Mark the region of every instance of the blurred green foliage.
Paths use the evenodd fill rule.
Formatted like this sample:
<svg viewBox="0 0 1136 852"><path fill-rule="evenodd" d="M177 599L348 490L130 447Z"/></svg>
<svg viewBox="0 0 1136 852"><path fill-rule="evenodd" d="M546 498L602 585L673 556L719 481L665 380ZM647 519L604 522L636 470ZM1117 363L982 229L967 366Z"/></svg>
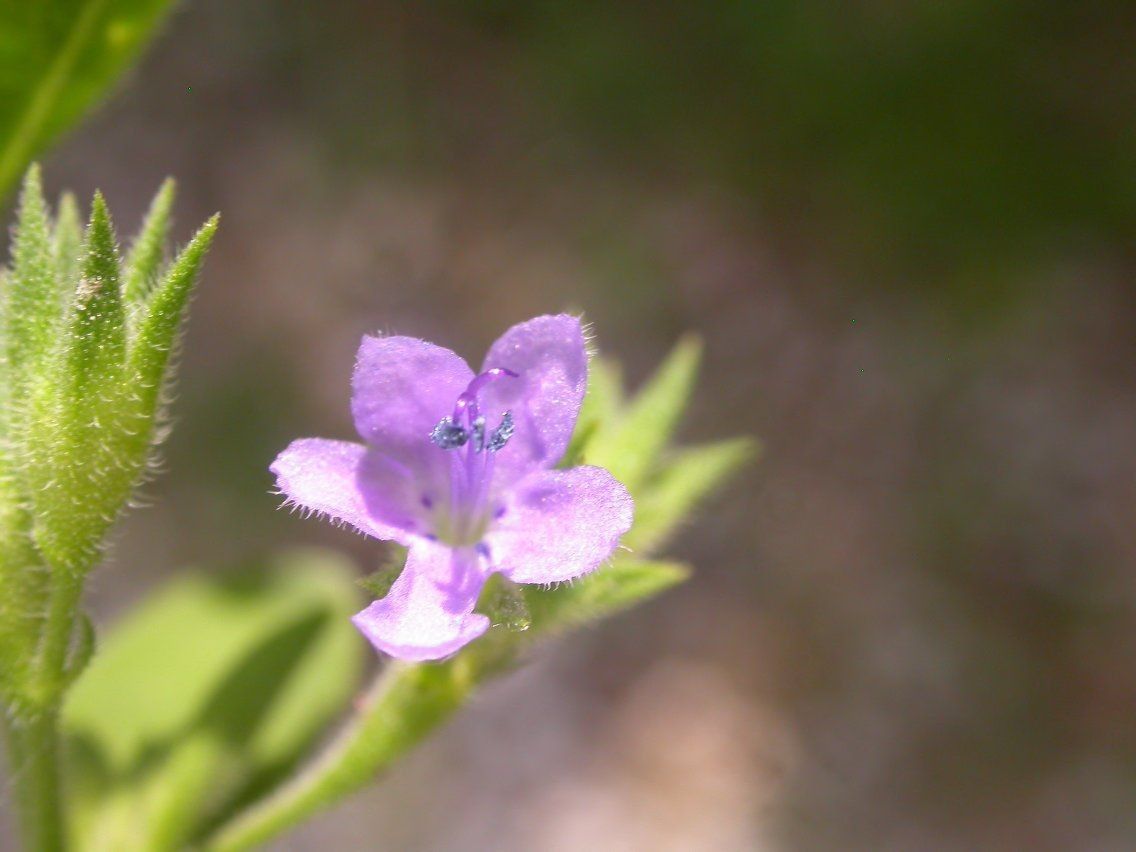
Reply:
<svg viewBox="0 0 1136 852"><path fill-rule="evenodd" d="M1118 248L1136 226L1136 78L1131 65L1131 43L1136 34L1136 6L1115 0L1073 4L1019 1L885 4L783 0L755 3L626 3L484 0L446 5L449 12L486 31L552 122L580 130L627 160L712 179L752 200L769 226L825 252L854 282L937 290L950 309L970 314L998 308L1040 268L1070 252Z"/></svg>
<svg viewBox="0 0 1136 852"><path fill-rule="evenodd" d="M0 196L5 195L33 159L43 148L82 116L133 61L172 2L167 0L0 0Z"/></svg>
<svg viewBox="0 0 1136 852"><path fill-rule="evenodd" d="M71 741L73 843L78 850L179 849L212 823L289 771L318 733L342 709L358 681L364 648L348 618L361 605L349 562L337 555L318 551L294 551L275 560L250 563L220 579L192 573L180 576L135 610L111 632L65 704L64 727Z"/></svg>

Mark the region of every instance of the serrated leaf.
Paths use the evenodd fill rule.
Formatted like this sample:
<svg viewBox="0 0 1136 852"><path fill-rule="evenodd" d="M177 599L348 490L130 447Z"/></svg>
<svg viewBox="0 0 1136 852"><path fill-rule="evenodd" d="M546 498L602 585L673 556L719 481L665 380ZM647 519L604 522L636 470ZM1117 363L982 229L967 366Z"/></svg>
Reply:
<svg viewBox="0 0 1136 852"><path fill-rule="evenodd" d="M701 353L701 344L696 338L686 338L677 345L660 368L624 410L623 415L614 423L603 423L600 430L590 442L586 452L587 462L606 468L635 495L663 449L667 445L686 406L698 369Z"/></svg>
<svg viewBox="0 0 1136 852"><path fill-rule="evenodd" d="M176 194L176 183L167 177L152 201L139 232L132 244L126 260L123 293L125 302L130 306L143 303L158 279L169 234L171 213Z"/></svg>
<svg viewBox="0 0 1136 852"><path fill-rule="evenodd" d="M0 195L6 194L33 157L75 121L103 95L139 52L170 5L170 0L56 0L49 2L7 2L0 5Z"/></svg>
<svg viewBox="0 0 1136 852"><path fill-rule="evenodd" d="M648 553L656 551L665 545L677 526L687 518L698 503L754 457L758 449L756 441L746 438L739 438L679 450L655 477L642 488L636 501L634 525L622 542L635 553Z"/></svg>
<svg viewBox="0 0 1136 852"><path fill-rule="evenodd" d="M269 562L245 566L225 580L189 573L168 584L112 631L68 698L63 717L77 793L72 834L77 850L172 849L184 846L206 827L273 782L298 759L353 691L366 647L348 621L360 604L351 566L340 556L322 551L297 551Z"/></svg>

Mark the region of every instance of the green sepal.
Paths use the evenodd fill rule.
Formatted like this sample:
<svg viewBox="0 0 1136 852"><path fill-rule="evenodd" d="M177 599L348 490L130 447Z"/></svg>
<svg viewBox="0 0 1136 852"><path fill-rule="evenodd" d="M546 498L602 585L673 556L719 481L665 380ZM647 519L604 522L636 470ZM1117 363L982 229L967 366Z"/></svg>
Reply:
<svg viewBox="0 0 1136 852"><path fill-rule="evenodd" d="M120 283L120 265L117 241L104 197L96 191L83 252L80 278L70 307L64 339L64 382L70 382L76 395L89 393L98 387L110 387L121 383L126 347L126 319ZM80 399L67 399L65 394L61 400L66 404L81 403Z"/></svg>
<svg viewBox="0 0 1136 852"><path fill-rule="evenodd" d="M617 418L608 417L585 451L587 462L606 468L635 495L672 435L686 406L698 369L701 357L701 343L697 338L689 337L680 341L656 373Z"/></svg>
<svg viewBox="0 0 1136 852"><path fill-rule="evenodd" d="M523 588L500 574L493 574L486 583L478 599L477 611L489 616L491 627L515 633L525 632L532 627L532 618L528 608Z"/></svg>
<svg viewBox="0 0 1136 852"><path fill-rule="evenodd" d="M12 267L8 282L5 318L5 339L7 351L7 375L11 400L24 400L36 374L42 370L48 354L54 346L60 312L48 210L43 195L39 165L33 165L28 171L23 184L12 250Z"/></svg>
<svg viewBox="0 0 1136 852"><path fill-rule="evenodd" d="M542 635L580 626L616 613L657 595L687 579L691 570L681 563L661 561L642 561L623 557L580 579L548 589L531 586L523 587L526 604L531 615L534 633Z"/></svg>
<svg viewBox="0 0 1136 852"><path fill-rule="evenodd" d="M624 403L621 377L618 364L595 355L589 360L588 380L586 392L569 447L559 467L567 467L588 463L588 449L593 439L601 429L614 424Z"/></svg>
<svg viewBox="0 0 1136 852"><path fill-rule="evenodd" d="M61 196L57 210L53 239L53 252L55 257L57 289L63 307L77 288L79 274L82 262L83 232L80 208L74 194L65 191Z"/></svg>
<svg viewBox="0 0 1136 852"><path fill-rule="evenodd" d="M636 553L656 552L666 544L680 523L687 519L700 502L733 474L756 457L760 447L755 440L743 437L678 450L651 480L636 503L634 527L623 538L623 544Z"/></svg>
<svg viewBox="0 0 1136 852"><path fill-rule="evenodd" d="M386 557L375 571L357 581L357 585L371 598L376 600L385 597L404 568L408 554L408 548L391 542L388 546L389 551Z"/></svg>
<svg viewBox="0 0 1136 852"><path fill-rule="evenodd" d="M153 199L139 232L132 243L125 262L123 292L124 300L128 306L142 304L159 279L167 240L169 236L171 213L176 194L176 184L172 178L167 178Z"/></svg>
<svg viewBox="0 0 1136 852"><path fill-rule="evenodd" d="M170 266L148 297L136 321L128 365L128 375L136 395L137 412L141 417L152 420L159 404L172 352L176 345L179 329L198 275L219 223L219 215L214 215L199 230ZM148 434L144 443L148 446Z"/></svg>
<svg viewBox="0 0 1136 852"><path fill-rule="evenodd" d="M101 540L125 503L136 478L138 464L123 455L122 438L132 425L127 416L127 390L123 383L126 348L126 324L120 289L118 250L111 220L103 197L96 192L86 236L80 277L65 320L61 346L54 354L52 365L33 387L28 442L30 451L26 474L35 521L35 540L49 563L72 574L87 570L97 557Z"/></svg>

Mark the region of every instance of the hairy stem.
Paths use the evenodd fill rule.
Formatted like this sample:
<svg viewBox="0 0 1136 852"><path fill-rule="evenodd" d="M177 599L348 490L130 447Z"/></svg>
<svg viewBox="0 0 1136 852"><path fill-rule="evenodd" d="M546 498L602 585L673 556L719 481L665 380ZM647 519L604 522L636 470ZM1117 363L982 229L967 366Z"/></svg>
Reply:
<svg viewBox="0 0 1136 852"><path fill-rule="evenodd" d="M13 799L26 849L38 852L54 852L65 849L65 824L63 813L58 722L60 708L70 676L68 658L82 587L81 577L53 571L38 646L16 690L6 696L4 723Z"/></svg>
<svg viewBox="0 0 1136 852"><path fill-rule="evenodd" d="M60 795L58 723L58 709L54 708L48 711L35 713L25 718L8 716L4 721L11 775L10 782L14 790L13 802L17 812L25 848L37 852L57 852L64 849L64 828Z"/></svg>

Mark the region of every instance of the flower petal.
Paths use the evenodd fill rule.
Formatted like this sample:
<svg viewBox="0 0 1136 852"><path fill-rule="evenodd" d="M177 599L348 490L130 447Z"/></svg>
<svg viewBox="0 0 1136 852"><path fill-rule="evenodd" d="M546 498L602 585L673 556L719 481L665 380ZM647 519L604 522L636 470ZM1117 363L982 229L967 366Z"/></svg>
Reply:
<svg viewBox="0 0 1136 852"><path fill-rule="evenodd" d="M415 338L401 336L381 337L364 336L358 351L352 382L352 412L359 435L371 445L398 457L411 448L417 451L429 446L440 459L443 452L429 443L429 436L438 422L451 413L457 399L474 377L466 362L452 351Z"/></svg>
<svg viewBox="0 0 1136 852"><path fill-rule="evenodd" d="M543 471L527 476L505 500L504 510L485 539L493 569L519 583L548 583L572 579L592 571L611 555L621 536L631 528L633 516L633 500L623 485L603 468L582 466L562 471Z"/></svg>
<svg viewBox="0 0 1136 852"><path fill-rule="evenodd" d="M490 619L472 611L486 578L479 555L471 548L453 549L433 542L419 541L410 548L406 565L387 595L354 616L352 622L378 650L400 659L411 661L435 660L448 656L486 631Z"/></svg>
<svg viewBox="0 0 1136 852"><path fill-rule="evenodd" d="M492 429L505 411L511 411L515 424L515 433L495 459L495 479L500 483L512 482L534 469L551 467L563 456L574 429L587 384L587 357L583 332L579 319L568 315L538 317L512 327L490 347L483 369L505 368L518 374L518 378L500 379L482 390L480 406Z"/></svg>
<svg viewBox="0 0 1136 852"><path fill-rule="evenodd" d="M382 484L368 474L361 478L360 473L369 467L367 447L351 442L310 438L294 441L277 457L269 469L275 474L278 488L294 504L347 524L368 535L405 544L411 540L415 524L407 511L390 500L383 501L371 495L382 492Z"/></svg>

